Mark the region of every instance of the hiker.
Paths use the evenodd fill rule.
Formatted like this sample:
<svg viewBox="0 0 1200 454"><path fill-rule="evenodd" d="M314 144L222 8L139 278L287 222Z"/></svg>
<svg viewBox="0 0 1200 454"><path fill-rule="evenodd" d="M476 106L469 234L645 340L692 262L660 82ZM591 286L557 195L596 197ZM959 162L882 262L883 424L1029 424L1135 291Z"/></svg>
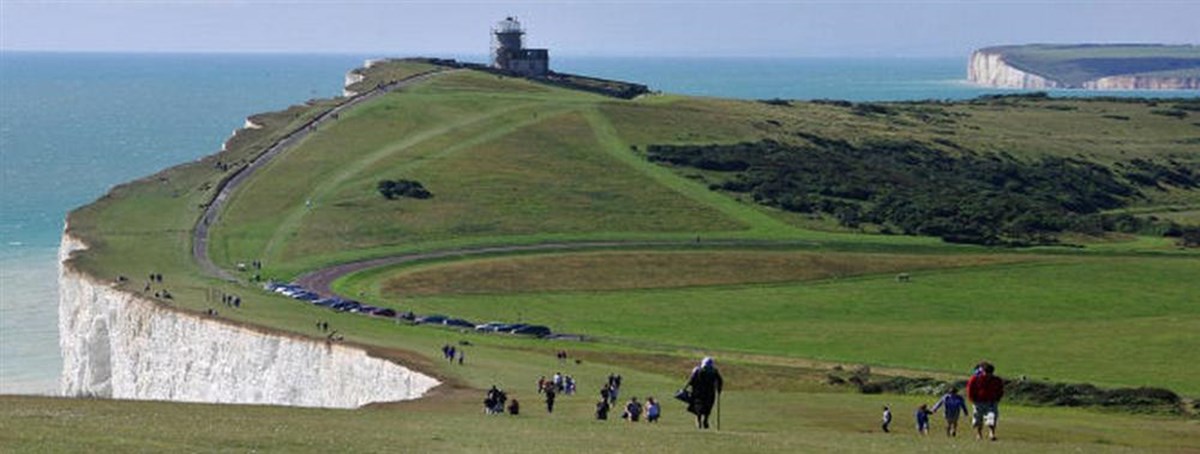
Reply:
<svg viewBox="0 0 1200 454"><path fill-rule="evenodd" d="M547 386L544 391L545 395L545 400L547 407L547 412L552 414L556 395L556 391L553 386Z"/></svg>
<svg viewBox="0 0 1200 454"><path fill-rule="evenodd" d="M520 408L518 400L514 398L508 406L508 411L510 415L515 416L519 415Z"/></svg>
<svg viewBox="0 0 1200 454"><path fill-rule="evenodd" d="M626 405L622 418L627 420L630 422L638 422L640 418L643 409L641 404L638 401L635 395Z"/></svg>
<svg viewBox="0 0 1200 454"><path fill-rule="evenodd" d="M537 383L537 391L539 394L543 393L546 387L546 378L543 374L539 379Z"/></svg>
<svg viewBox="0 0 1200 454"><path fill-rule="evenodd" d="M932 412L928 408L927 404L921 404L915 412L915 417L918 433L921 435L927 435L929 431L929 416Z"/></svg>
<svg viewBox="0 0 1200 454"><path fill-rule="evenodd" d="M564 376L564 391L567 395L571 395L575 394L576 389L576 385L575 381L572 376Z"/></svg>
<svg viewBox="0 0 1200 454"><path fill-rule="evenodd" d="M892 420L892 415L888 406L884 406L883 409L881 429L886 433L890 433L889 427Z"/></svg>
<svg viewBox="0 0 1200 454"><path fill-rule="evenodd" d="M455 358L456 354L456 348L453 346L449 346L448 349L447 354L448 352L447 359L451 362L453 362Z"/></svg>
<svg viewBox="0 0 1200 454"><path fill-rule="evenodd" d="M460 349L458 353L458 357L457 361L460 366L464 364L465 353L465 349Z"/></svg>
<svg viewBox="0 0 1200 454"><path fill-rule="evenodd" d="M564 388L563 387L563 377L561 373L557 372L553 375L552 384L556 391L557 392L562 392Z"/></svg>
<svg viewBox="0 0 1200 454"><path fill-rule="evenodd" d="M935 413L944 406L944 416L946 420L946 434L950 437L956 437L959 415L968 413L965 401L962 396L958 394L957 388L951 387L947 393L935 404L931 411Z"/></svg>
<svg viewBox="0 0 1200 454"><path fill-rule="evenodd" d="M610 401L611 393L611 386L607 383L602 386L600 391L600 395L602 399L606 401Z"/></svg>
<svg viewBox="0 0 1200 454"><path fill-rule="evenodd" d="M500 400L500 392L494 384L487 392L483 402L485 411L488 414L496 414L496 407Z"/></svg>
<svg viewBox="0 0 1200 454"><path fill-rule="evenodd" d="M607 398L601 398L596 404L596 410L595 415L597 420L607 420L610 408L609 402Z"/></svg>
<svg viewBox="0 0 1200 454"><path fill-rule="evenodd" d="M646 418L648 423L653 423L657 422L660 416L661 412L660 404L652 397L648 397L646 407Z"/></svg>
<svg viewBox="0 0 1200 454"><path fill-rule="evenodd" d="M994 374L994 366L990 363L985 361L980 363L975 374L970 377L967 383L967 396L974 405L974 410L972 422L977 434L977 439L983 439L982 430L985 423L989 430L989 440L993 441L997 440L995 432L998 419L998 404L1004 393L1004 381Z"/></svg>
<svg viewBox="0 0 1200 454"><path fill-rule="evenodd" d="M698 429L709 429L709 417L723 387L723 380L711 357L706 357L701 361L700 365L694 368L685 387L691 396L691 402L688 407L688 411L695 414Z"/></svg>

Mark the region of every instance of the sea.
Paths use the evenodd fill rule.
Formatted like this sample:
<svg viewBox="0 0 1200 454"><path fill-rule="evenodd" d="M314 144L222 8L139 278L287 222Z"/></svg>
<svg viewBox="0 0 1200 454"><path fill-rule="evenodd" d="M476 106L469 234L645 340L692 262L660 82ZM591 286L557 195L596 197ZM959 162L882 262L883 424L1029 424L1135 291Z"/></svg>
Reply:
<svg viewBox="0 0 1200 454"><path fill-rule="evenodd" d="M340 95L345 72L362 64L364 60L388 55L218 54L162 54L0 52L0 394L57 394L61 364L57 327L57 249L66 213L101 196L113 185L218 151L223 141L251 114L279 109L311 99ZM841 99L855 101L950 100L1017 91L979 88L965 83L965 58L782 58L554 57L551 64L558 71L638 82L663 92L750 99ZM1073 96L1200 97L1200 92L1063 92L1051 94ZM482 55L455 55L462 61L484 61Z"/></svg>

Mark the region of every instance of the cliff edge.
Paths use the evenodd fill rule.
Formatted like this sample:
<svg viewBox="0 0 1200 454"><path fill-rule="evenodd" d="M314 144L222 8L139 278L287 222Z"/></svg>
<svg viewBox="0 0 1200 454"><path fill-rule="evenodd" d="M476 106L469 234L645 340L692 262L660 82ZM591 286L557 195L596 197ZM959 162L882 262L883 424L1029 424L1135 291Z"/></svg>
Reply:
<svg viewBox="0 0 1200 454"><path fill-rule="evenodd" d="M67 260L74 251L85 249L87 245L65 233L60 248L60 288L59 327L63 366L60 389L64 396L219 403L260 404L312 407L354 408L371 403L416 399L440 383L436 379L374 356L354 347L259 331L175 309L112 287L72 268Z"/></svg>
<svg viewBox="0 0 1200 454"><path fill-rule="evenodd" d="M988 47L972 52L968 65L968 80L978 85L1001 88L1039 89L1150 90L1200 90L1200 46L1184 45L1119 44L1113 45L1086 44L1076 45L1057 45L1035 44L1029 45Z"/></svg>

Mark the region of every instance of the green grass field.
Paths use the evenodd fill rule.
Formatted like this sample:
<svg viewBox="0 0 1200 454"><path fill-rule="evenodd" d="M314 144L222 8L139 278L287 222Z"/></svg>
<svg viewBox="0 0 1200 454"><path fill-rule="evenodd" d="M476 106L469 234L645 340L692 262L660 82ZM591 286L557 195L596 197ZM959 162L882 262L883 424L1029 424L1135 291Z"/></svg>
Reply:
<svg viewBox="0 0 1200 454"><path fill-rule="evenodd" d="M326 310L204 275L190 255L192 227L224 173L213 163L243 163L290 130L335 104L325 101L255 118L264 128L242 131L221 154L125 185L70 215L69 230L92 246L70 265L105 282L131 276L124 289L137 293L147 272L163 273L176 299L161 303L199 313L220 303L208 300L213 289L243 295L242 309L221 311L223 318L319 339L314 320L326 320L351 343L382 348L404 363L448 381L427 399L350 411L38 398L0 397L0 451L332 451L713 451L764 452L964 449L1020 452L1119 451L1197 452L1200 436L1194 416L1149 416L1102 410L1005 406L999 444L916 436L910 428L912 408L936 396L862 395L823 382L834 366L868 364L881 374L959 378L981 357L995 361L1001 375L1115 386L1160 386L1194 398L1200 394L1187 366L1199 362L1192 335L1200 326L1197 253L1176 250L1167 239L1124 235L1077 239L1086 246L1006 250L946 244L932 238L868 234L760 206L710 189L692 173L647 162L645 145L797 139L800 132L857 141L879 138L944 139L966 149L1026 156L1077 156L1104 164L1136 157L1200 160L1189 140L1200 130L1140 103L1067 100L890 105L890 115L862 115L844 106L804 103L789 106L665 95L620 101L472 71L449 72L357 107L288 150L238 190L212 232L210 255L223 267L262 258L266 277L289 278L331 264L404 253L482 246L585 241L614 241L610 250L496 254L369 270L341 279L338 290L368 302L424 313L441 312L482 322L526 320L592 338L587 342L537 340L417 326ZM590 420L590 408L601 379L614 371L627 377L627 395L670 398L697 357L715 355L729 381L722 432L696 434L676 402L666 402L667 417L660 427ZM581 395L567 398L553 417L539 410L533 382L560 369L579 378ZM1200 198L1196 190L1151 195L1130 211L1142 216L1173 212L1186 222ZM484 417L478 403L492 383L508 389L525 405L522 418ZM419 180L435 195L429 200L386 200L374 190L379 179ZM434 361L440 344L470 341L467 366ZM426 70L426 66L391 63L369 75L377 84ZM883 404L895 405L899 433L888 437L874 428ZM552 355L564 348L582 363L559 364ZM620 242L666 242L653 248ZM896 282L896 273L910 273L912 282Z"/></svg>

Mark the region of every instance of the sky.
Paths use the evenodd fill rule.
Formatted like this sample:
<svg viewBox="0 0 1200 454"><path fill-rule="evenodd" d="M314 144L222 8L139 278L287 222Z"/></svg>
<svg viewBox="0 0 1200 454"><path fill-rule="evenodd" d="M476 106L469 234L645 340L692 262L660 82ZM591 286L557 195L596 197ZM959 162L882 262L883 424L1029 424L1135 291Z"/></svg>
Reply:
<svg viewBox="0 0 1200 454"><path fill-rule="evenodd" d="M0 50L155 52L263 52L379 54L397 56L483 55L488 51L490 26L507 16L517 16L527 29L527 47L550 47L553 56L932 57L965 56L975 48L998 44L1147 42L1200 44L1200 0L1116 1L988 1L959 0L923 1L597 1L501 2L317 0L295 1L242 0L188 1L52 1L0 0Z"/></svg>

